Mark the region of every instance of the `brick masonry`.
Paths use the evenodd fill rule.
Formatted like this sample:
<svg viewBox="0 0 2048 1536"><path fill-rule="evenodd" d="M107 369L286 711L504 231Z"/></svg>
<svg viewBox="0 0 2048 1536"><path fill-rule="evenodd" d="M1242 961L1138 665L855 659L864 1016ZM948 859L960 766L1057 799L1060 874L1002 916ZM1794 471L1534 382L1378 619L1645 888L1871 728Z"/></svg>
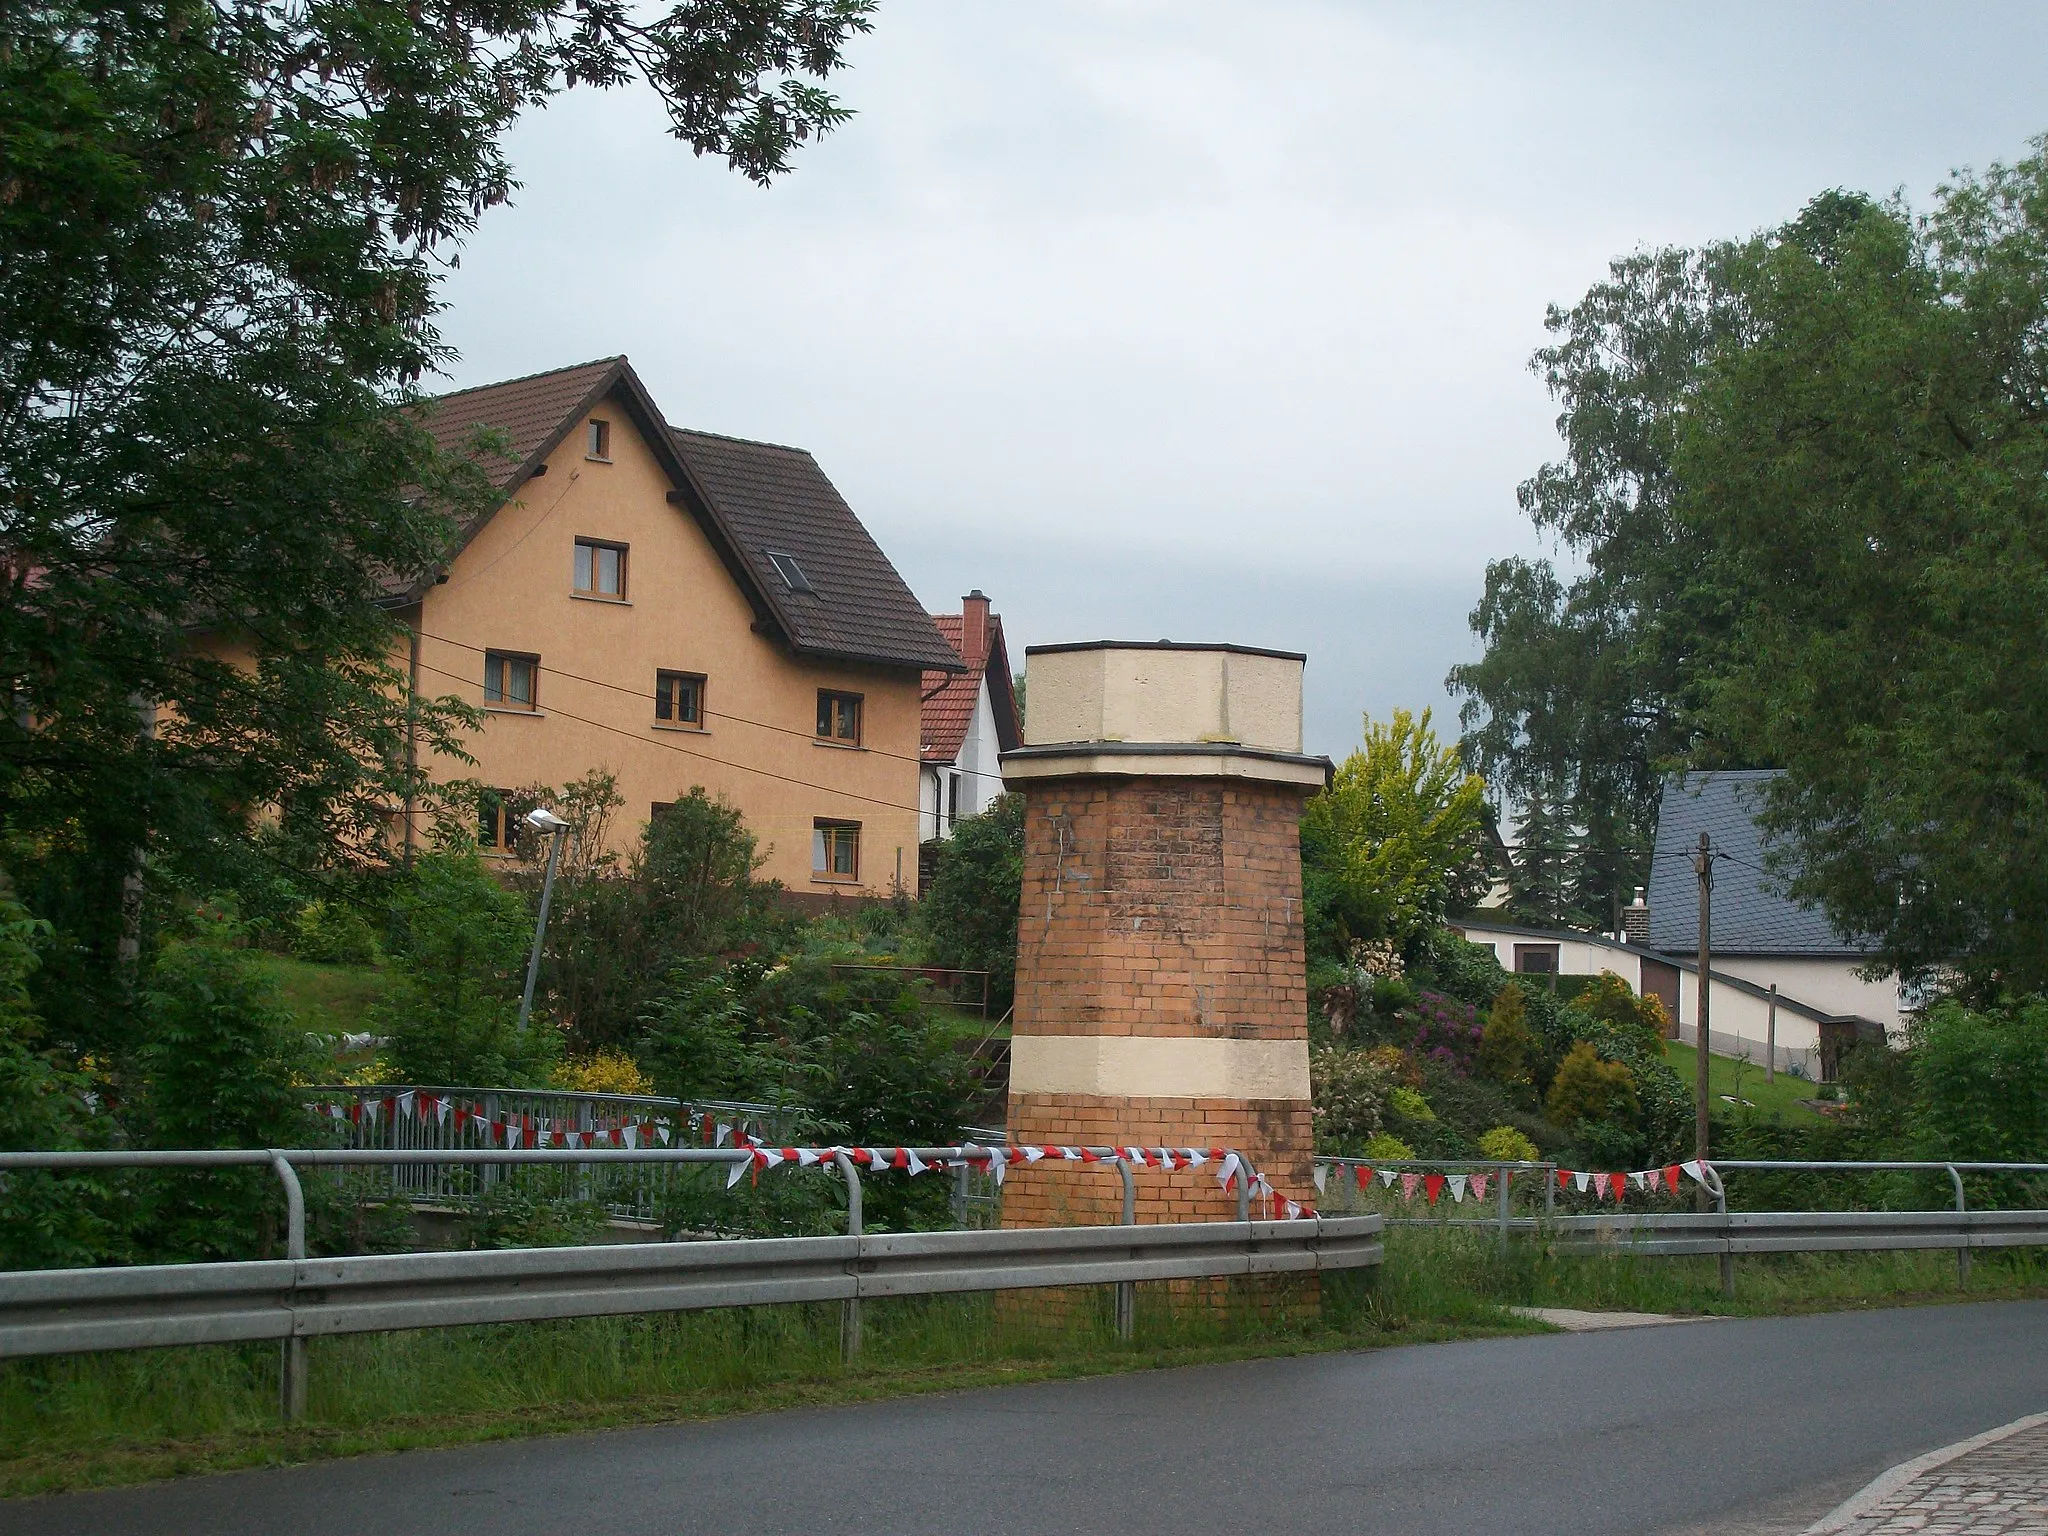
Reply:
<svg viewBox="0 0 2048 1536"><path fill-rule="evenodd" d="M1298 830L1303 790L1296 786L1224 779L1079 777L1027 783L1023 890L1019 928L1015 1034L1152 1036L1166 1038L1307 1039ZM1277 1189L1301 1201L1312 1198L1312 1143L1308 1101L1103 1097L1013 1091L1008 1105L1011 1139L1028 1143L1234 1146L1247 1151ZM1121 1184L1111 1171L1042 1164L1013 1170L1003 1197L1006 1226L1118 1220ZM1137 1202L1141 1221L1231 1219L1236 1209L1206 1170L1140 1174Z"/></svg>

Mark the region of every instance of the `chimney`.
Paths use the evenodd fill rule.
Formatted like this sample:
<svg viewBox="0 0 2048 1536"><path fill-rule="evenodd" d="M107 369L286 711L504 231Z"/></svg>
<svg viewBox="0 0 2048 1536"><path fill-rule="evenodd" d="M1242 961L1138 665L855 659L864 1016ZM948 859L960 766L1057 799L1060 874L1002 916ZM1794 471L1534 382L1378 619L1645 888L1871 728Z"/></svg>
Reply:
<svg viewBox="0 0 2048 1536"><path fill-rule="evenodd" d="M1636 887L1633 901L1623 912L1623 935L1627 943L1639 946L1647 946L1649 938L1649 910L1646 903L1646 895L1644 887Z"/></svg>
<svg viewBox="0 0 2048 1536"><path fill-rule="evenodd" d="M977 588L963 598L962 659L971 667L979 667L985 663L989 649L990 599Z"/></svg>

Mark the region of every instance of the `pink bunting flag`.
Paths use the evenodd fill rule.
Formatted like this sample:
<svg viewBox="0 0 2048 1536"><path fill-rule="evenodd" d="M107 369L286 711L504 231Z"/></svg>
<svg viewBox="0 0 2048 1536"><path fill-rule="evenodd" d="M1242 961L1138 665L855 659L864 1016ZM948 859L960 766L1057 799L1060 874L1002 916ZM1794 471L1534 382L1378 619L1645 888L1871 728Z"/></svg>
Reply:
<svg viewBox="0 0 2048 1536"><path fill-rule="evenodd" d="M1421 1175L1410 1172L1401 1172L1400 1177L1403 1201L1412 1201L1416 1191L1421 1183Z"/></svg>
<svg viewBox="0 0 2048 1536"><path fill-rule="evenodd" d="M1492 1175L1488 1173L1475 1173L1470 1176L1470 1185L1475 1199L1482 1201L1486 1199L1488 1188Z"/></svg>

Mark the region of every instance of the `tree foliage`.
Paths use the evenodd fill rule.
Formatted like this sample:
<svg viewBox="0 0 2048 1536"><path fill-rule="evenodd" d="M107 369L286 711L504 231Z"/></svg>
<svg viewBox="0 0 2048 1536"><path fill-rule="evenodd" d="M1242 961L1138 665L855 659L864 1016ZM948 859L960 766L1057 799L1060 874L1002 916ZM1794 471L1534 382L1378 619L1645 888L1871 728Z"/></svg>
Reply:
<svg viewBox="0 0 2048 1536"><path fill-rule="evenodd" d="M983 813L957 822L950 837L940 844L933 876L920 897L920 921L934 962L942 966L989 972L989 1012L999 1018L1012 1005L1023 866L1025 801L1022 795L999 796Z"/></svg>
<svg viewBox="0 0 2048 1536"><path fill-rule="evenodd" d="M1718 752L1786 769L1769 787L1763 820L1776 837L1775 868L1794 894L1823 905L1841 932L1876 936L1887 960L1907 975L1954 961L1986 992L2048 985L2048 481L2048 150L2040 140L2026 159L1945 185L1922 217L1900 205L1817 208L1791 227L1746 244L1736 261L1750 322L1718 350L1679 443L1680 509L1704 555L1699 585L1735 618L1704 687L1703 718Z"/></svg>
<svg viewBox="0 0 2048 1536"><path fill-rule="evenodd" d="M181 874L203 890L264 805L333 860L373 850L429 751L454 751L467 714L450 700L408 699L387 596L444 559L453 526L489 500L480 471L439 454L409 407L416 380L448 358L435 328L438 278L482 214L514 187L502 141L518 115L574 84L647 83L663 99L678 137L761 181L784 170L796 145L846 115L819 86L872 9L867 0L683 0L649 13L612 0L421 0L404 8L369 0L294 7L183 0L158 5L48 2L0 10L0 649L0 798L24 895L61 933L46 956L39 997L68 1003L50 1026L77 1049L93 1043L134 979L138 870Z"/></svg>
<svg viewBox="0 0 2048 1536"><path fill-rule="evenodd" d="M1363 746L1337 768L1330 787L1306 803L1301 828L1304 892L1311 932L1328 929L1340 944L1383 938L1405 941L1457 904L1473 899L1483 889L1484 871L1480 842L1485 812L1485 781L1462 770L1456 750L1439 744L1426 709L1419 718L1399 709L1384 725L1365 718Z"/></svg>

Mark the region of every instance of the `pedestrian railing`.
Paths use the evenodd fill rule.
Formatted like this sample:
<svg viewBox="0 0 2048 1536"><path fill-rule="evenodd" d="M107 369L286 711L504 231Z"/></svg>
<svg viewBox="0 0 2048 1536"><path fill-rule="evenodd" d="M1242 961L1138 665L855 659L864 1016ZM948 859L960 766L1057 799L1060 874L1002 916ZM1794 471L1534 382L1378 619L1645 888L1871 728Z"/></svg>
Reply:
<svg viewBox="0 0 2048 1536"><path fill-rule="evenodd" d="M357 1150L421 1151L562 1148L717 1147L752 1140L784 1145L811 1139L808 1112L798 1107L734 1101L550 1090L407 1085L322 1085L302 1089L309 1103L331 1119L344 1147ZM659 1223L674 1186L675 1165L640 1162L611 1168L603 1179L592 1179L587 1166L578 1178L578 1197L601 1205L615 1221ZM418 1205L463 1204L492 1187L498 1165L440 1161L392 1163L387 1171L392 1195Z"/></svg>
<svg viewBox="0 0 2048 1536"><path fill-rule="evenodd" d="M287 1256L281 1260L0 1273L0 1357L271 1339L282 1341L281 1408L288 1420L305 1410L307 1338L346 1333L802 1301L841 1301L843 1347L849 1359L859 1351L864 1298L1063 1285L1114 1284L1118 1335L1129 1338L1136 1282L1355 1268L1380 1262L1378 1216L1253 1220L1250 1202L1265 1183L1240 1154L1223 1149L1057 1148L1071 1166L1116 1170L1124 1186L1121 1226L869 1235L862 1226L861 1169L941 1170L1016 1162L1022 1149L963 1145L925 1148L405 1149L0 1153L0 1180L15 1170L269 1167L281 1182L287 1209ZM846 1184L847 1233L844 1237L782 1238L308 1259L300 1169L371 1165L426 1166L437 1160L497 1168L518 1164L725 1166L729 1180L792 1163L832 1171ZM1206 1166L1212 1156L1238 1204L1237 1221L1136 1226L1133 1168Z"/></svg>

